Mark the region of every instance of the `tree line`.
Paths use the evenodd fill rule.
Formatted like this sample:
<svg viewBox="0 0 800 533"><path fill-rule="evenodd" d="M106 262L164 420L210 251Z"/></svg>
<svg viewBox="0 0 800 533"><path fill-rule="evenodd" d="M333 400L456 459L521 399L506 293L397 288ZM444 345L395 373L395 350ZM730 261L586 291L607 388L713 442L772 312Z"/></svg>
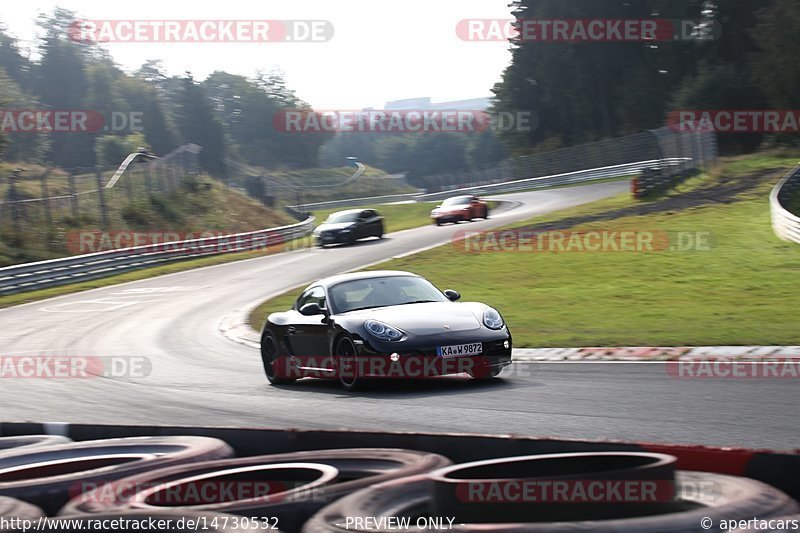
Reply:
<svg viewBox="0 0 800 533"><path fill-rule="evenodd" d="M0 134L0 154L4 160L46 163L66 168L119 164L126 155L139 147L146 147L160 156L187 142L201 145L200 164L210 174L225 179L227 170L226 158L234 158L269 168L301 168L317 166L319 149L330 137L326 135L299 135L276 131L272 126L272 117L281 109L309 108L287 86L280 72L260 72L251 78L218 71L199 82L189 72L181 76L166 76L158 60L147 61L133 73L125 73L103 48L91 43L74 41L69 38L69 29L76 17L73 12L57 7L53 13L39 18L37 22L40 33L36 43L36 60L30 59L16 40L0 27L0 107L7 109L89 110L101 113L109 127L112 116L124 117L121 124L137 119L136 128L122 127L119 132L102 130L83 133Z"/></svg>
<svg viewBox="0 0 800 533"><path fill-rule="evenodd" d="M533 110L540 116L540 127L530 132L504 131L502 139L514 153L528 153L633 133L664 126L671 111L682 109L732 109L736 110L795 109L800 101L800 64L796 60L796 40L800 26L800 4L795 0L601 0L514 0L510 7L516 19L681 19L695 22L690 39L634 43L618 42L538 42L517 38L512 40L512 62L494 88L495 110ZM757 148L764 142L793 142L793 138L752 134L719 135L721 153L739 153Z"/></svg>

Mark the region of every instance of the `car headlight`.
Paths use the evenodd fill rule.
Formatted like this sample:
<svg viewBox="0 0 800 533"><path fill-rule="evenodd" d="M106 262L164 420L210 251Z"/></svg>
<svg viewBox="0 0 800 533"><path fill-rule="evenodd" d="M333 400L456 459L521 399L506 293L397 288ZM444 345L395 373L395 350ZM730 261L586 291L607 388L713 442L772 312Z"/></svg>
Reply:
<svg viewBox="0 0 800 533"><path fill-rule="evenodd" d="M365 327L370 334L376 338L385 341L397 341L401 339L403 335L400 331L390 326L374 320L367 320L365 323Z"/></svg>
<svg viewBox="0 0 800 533"><path fill-rule="evenodd" d="M502 317L498 311L490 307L486 308L483 314L483 322L486 327L490 329L497 330L504 328L504 321Z"/></svg>
<svg viewBox="0 0 800 533"><path fill-rule="evenodd" d="M345 228L340 230L340 233L348 233L352 231L352 228Z"/></svg>

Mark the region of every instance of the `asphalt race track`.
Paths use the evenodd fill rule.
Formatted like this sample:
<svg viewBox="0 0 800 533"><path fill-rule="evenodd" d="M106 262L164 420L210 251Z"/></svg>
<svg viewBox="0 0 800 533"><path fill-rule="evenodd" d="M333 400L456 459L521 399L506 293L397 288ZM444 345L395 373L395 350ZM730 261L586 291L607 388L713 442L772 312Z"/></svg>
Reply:
<svg viewBox="0 0 800 533"><path fill-rule="evenodd" d="M486 229L619 193L629 187L626 181L502 196L522 205L483 221L457 226L415 228L351 246L297 251L159 277L0 310L0 356L57 355L143 358L151 368L148 375L129 375L75 379L0 379L0 421L95 423L134 423L315 428L343 428L406 431L518 434L575 438L600 438L789 449L797 447L794 408L799 397L796 380L695 380L671 378L662 364L590 363L553 364L516 363L498 380L482 384L459 376L412 382L390 382L353 395L343 392L335 382L308 380L283 388L270 387L264 378L258 351L225 338L218 328L225 314L311 280L449 241L455 231Z"/></svg>

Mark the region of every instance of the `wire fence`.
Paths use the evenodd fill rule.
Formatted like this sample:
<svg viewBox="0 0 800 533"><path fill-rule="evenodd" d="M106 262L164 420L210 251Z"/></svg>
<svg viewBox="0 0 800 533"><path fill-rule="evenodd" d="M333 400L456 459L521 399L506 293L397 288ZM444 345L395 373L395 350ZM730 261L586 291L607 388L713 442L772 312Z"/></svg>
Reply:
<svg viewBox="0 0 800 533"><path fill-rule="evenodd" d="M635 161L656 160L683 160L682 164L655 169L642 189L645 193L656 189L689 170L702 168L706 164L717 160L716 135L711 131L679 131L673 128L665 127L657 130L570 147L552 151L507 159L475 168L437 174L421 178L415 183L430 193L449 190L483 186L510 181L540 177L572 172L588 169L627 164Z"/></svg>
<svg viewBox="0 0 800 533"><path fill-rule="evenodd" d="M13 242L34 231L52 234L54 239L67 228L92 226L107 230L128 226L136 222L133 206L156 195L174 192L198 175L198 147L186 144L160 159L150 156L138 158L124 169L93 167L58 169L36 166L16 168L0 177L0 235L4 241Z"/></svg>

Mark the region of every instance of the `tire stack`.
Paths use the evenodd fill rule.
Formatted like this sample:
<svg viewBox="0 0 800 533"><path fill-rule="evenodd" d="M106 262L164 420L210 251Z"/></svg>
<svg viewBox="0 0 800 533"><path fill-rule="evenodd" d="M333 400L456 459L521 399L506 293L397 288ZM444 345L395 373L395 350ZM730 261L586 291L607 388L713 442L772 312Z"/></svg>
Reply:
<svg viewBox="0 0 800 533"><path fill-rule="evenodd" d="M93 523L116 520L114 530L146 531L142 524L154 520L170 521L168 531L218 531L231 533L280 530L289 533L342 533L355 530L378 532L398 531L398 524L410 524L402 530L492 531L496 532L637 531L722 531L714 528L724 520L788 517L800 512L799 504L779 490L748 478L675 470L676 458L666 454L622 452L553 454L505 458L455 465L444 456L426 452L384 448L318 450L234 458L233 449L220 439L205 437L143 437L74 442L58 437L0 437L0 525L2 533L32 531L31 524L49 517L36 532L93 531ZM482 489L510 484L541 483L546 480L565 483L633 480L671 489L669 495L650 502L561 502L491 498L476 502L471 496L483 494ZM241 487L258 487L258 491L219 490L215 492L198 492L199 487ZM406 522L378 521L390 517L402 517ZM707 519L715 526L701 527L701 520Z"/></svg>

